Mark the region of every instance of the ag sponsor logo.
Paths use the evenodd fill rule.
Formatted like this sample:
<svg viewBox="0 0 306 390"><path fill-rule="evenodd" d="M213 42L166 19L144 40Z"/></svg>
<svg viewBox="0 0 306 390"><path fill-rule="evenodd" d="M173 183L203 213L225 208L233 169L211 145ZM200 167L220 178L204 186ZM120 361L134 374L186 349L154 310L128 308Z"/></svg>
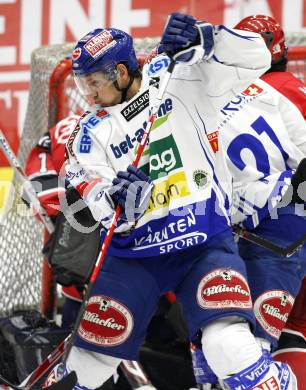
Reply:
<svg viewBox="0 0 306 390"><path fill-rule="evenodd" d="M146 212L147 213L169 206L169 203L174 199L181 198L185 196L190 195L190 191L189 191L185 173L183 172L178 172L170 176L169 176L167 180L155 183L153 192L151 197L150 204Z"/></svg>
<svg viewBox="0 0 306 390"><path fill-rule="evenodd" d="M206 233L192 230L194 225L196 225L196 219L192 209L188 209L188 214L174 222L168 223L168 225L161 230L153 231L148 225L146 234L134 241L134 251L138 251L145 250L149 248L158 247L160 254L164 254L187 248L204 242L206 241L207 237Z"/></svg>
<svg viewBox="0 0 306 390"><path fill-rule="evenodd" d="M182 167L182 163L178 148L172 135L170 135L164 138L154 142L150 143L149 152L150 153L149 164L150 177L154 180L161 177L166 176L175 169Z"/></svg>
<svg viewBox="0 0 306 390"><path fill-rule="evenodd" d="M147 127L147 122L143 122L143 127L139 129L132 135L127 134L123 140L117 144L111 143L110 147L113 154L116 159L120 159L123 155L128 153L132 149L136 148L135 152L137 152L137 147L141 141L143 135L145 131L146 125ZM169 97L161 104L158 111L157 116L151 130L152 131L159 126L164 123L167 119L172 110L173 104L172 106L172 101Z"/></svg>
<svg viewBox="0 0 306 390"><path fill-rule="evenodd" d="M121 111L121 113L126 120L129 121L139 114L141 112L147 107L149 106L149 91L147 90L130 103Z"/></svg>
<svg viewBox="0 0 306 390"><path fill-rule="evenodd" d="M193 173L193 179L198 189L203 189L206 185L208 181L208 173L202 170L195 170Z"/></svg>
<svg viewBox="0 0 306 390"><path fill-rule="evenodd" d="M167 68L170 62L170 61L169 57L165 56L160 56L155 58L153 58L148 68L148 74L149 76L153 76L163 69Z"/></svg>
<svg viewBox="0 0 306 390"><path fill-rule="evenodd" d="M215 309L233 308L246 309L252 309L252 304L249 287L247 282L243 275L233 269L221 268L209 273L202 278L197 289L197 301L200 307L204 308Z"/></svg>
<svg viewBox="0 0 306 390"><path fill-rule="evenodd" d="M82 153L90 153L92 144L92 141L90 135L90 130L94 128L99 124L100 120L98 119L94 116L90 116L88 120L83 122L83 121L80 122L82 133L81 137L79 141L79 152Z"/></svg>
<svg viewBox="0 0 306 390"><path fill-rule="evenodd" d="M96 58L103 54L103 53L111 48L116 45L116 42L109 31L102 31L91 39L84 45L84 49L93 57Z"/></svg>
<svg viewBox="0 0 306 390"><path fill-rule="evenodd" d="M115 346L121 344L127 340L131 333L134 325L133 317L128 308L119 302L106 296L100 295L95 295L89 299L89 301L78 331L79 336L86 341L93 344L103 346Z"/></svg>
<svg viewBox="0 0 306 390"><path fill-rule="evenodd" d="M288 318L294 302L294 298L288 292L281 290L272 290L264 293L257 298L254 304L254 311L256 318L258 322L265 331L271 336L277 339L279 338L282 330Z"/></svg>

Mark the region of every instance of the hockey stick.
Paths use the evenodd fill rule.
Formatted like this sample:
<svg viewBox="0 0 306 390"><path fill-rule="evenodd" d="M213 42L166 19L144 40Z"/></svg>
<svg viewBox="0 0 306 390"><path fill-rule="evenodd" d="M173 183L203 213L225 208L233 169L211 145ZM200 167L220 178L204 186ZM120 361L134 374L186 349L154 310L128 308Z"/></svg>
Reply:
<svg viewBox="0 0 306 390"><path fill-rule="evenodd" d="M68 335L66 339L61 342L52 353L48 355L38 367L19 385L14 384L9 381L0 375L0 381L11 388L18 390L27 390L31 388L57 361L61 358L64 353L66 347L72 335ZM70 382L71 378L66 381Z"/></svg>
<svg viewBox="0 0 306 390"><path fill-rule="evenodd" d="M94 266L87 289L72 332L44 361L41 365L36 368L20 385L15 385L9 382L0 376L0 379L9 386L17 390L28 390L58 361L60 357L64 355L63 360L65 362L69 355L78 331L79 325L83 317L84 311L88 303L92 290L101 268L114 231L116 227L119 216L121 212L121 207L117 205L111 225L107 233L103 243L97 260ZM175 61L171 60L158 92L156 104L152 107L149 120L147 124L134 161L133 166L137 166L149 137L150 132L154 122L161 102L175 65ZM51 390L64 390L73 389L76 383L76 375L74 371L71 371L68 375L58 382L48 387Z"/></svg>
<svg viewBox="0 0 306 390"><path fill-rule="evenodd" d="M27 178L20 163L18 159L15 155L9 144L2 131L0 129L0 146L2 150L10 164L14 169L19 179L23 185L23 188L27 195L35 210L38 214L42 222L50 234L54 232L54 226L50 218L45 212L42 207L37 197L36 192L31 182Z"/></svg>
<svg viewBox="0 0 306 390"><path fill-rule="evenodd" d="M299 239L294 242L286 247L280 246L270 241L251 232L237 226L232 227L234 233L241 238L271 251L281 256L286 257L290 257L306 243L306 234L302 235Z"/></svg>
<svg viewBox="0 0 306 390"><path fill-rule="evenodd" d="M132 389L137 389L156 390L156 389L152 384L150 380L145 373L141 365L141 364L136 361L133 361L123 360L120 365L120 368L124 374Z"/></svg>
<svg viewBox="0 0 306 390"><path fill-rule="evenodd" d="M46 357L42 363L19 385L14 384L9 381L0 375L0 381L10 388L17 390L28 390L63 356L66 347L70 340L71 334L66 339L62 341L54 351ZM120 365L120 367L130 385L131 385L132 389L136 389L144 387L147 389L155 390L151 382L142 368L141 364L136 361L129 361L123 360ZM60 384L60 388L73 388L76 381L75 373L64 377ZM57 385L56 383L49 387L53 390L56 390Z"/></svg>

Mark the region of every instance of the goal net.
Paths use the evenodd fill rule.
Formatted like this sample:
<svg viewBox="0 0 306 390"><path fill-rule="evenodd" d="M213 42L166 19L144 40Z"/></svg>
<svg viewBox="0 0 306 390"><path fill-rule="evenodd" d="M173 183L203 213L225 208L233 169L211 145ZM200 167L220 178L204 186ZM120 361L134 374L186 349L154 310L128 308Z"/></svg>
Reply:
<svg viewBox="0 0 306 390"><path fill-rule="evenodd" d="M42 302L50 306L52 283L50 279L51 272L48 267L47 262L43 260L41 252L45 235L42 226L25 208L20 198L20 186L15 176L13 180L14 195L12 205L0 223L0 317L20 309L40 308ZM36 143L38 138L61 119L70 114L83 112L86 108L86 104L78 92L71 77L71 63L69 56L73 47L72 43L40 47L32 53L31 64L31 77L29 95L25 123L18 156L23 165L31 149ZM302 40L300 33L288 35L287 39L290 45L289 70L305 81L306 77L306 45ZM141 60L155 47L158 39L148 38L146 39L135 39L136 52ZM46 276L47 282L42 282L42 268Z"/></svg>

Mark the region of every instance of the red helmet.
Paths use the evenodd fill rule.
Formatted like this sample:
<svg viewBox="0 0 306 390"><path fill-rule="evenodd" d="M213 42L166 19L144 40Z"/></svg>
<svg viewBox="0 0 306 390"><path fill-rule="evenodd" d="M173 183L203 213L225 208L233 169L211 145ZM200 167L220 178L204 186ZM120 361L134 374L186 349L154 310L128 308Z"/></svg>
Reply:
<svg viewBox="0 0 306 390"><path fill-rule="evenodd" d="M269 16L261 15L253 15L247 17L243 19L234 27L235 29L251 31L252 32L260 33L264 39L268 48L272 55L272 64L274 64L286 57L288 50L285 41L284 32L281 27L279 23L273 18Z"/></svg>

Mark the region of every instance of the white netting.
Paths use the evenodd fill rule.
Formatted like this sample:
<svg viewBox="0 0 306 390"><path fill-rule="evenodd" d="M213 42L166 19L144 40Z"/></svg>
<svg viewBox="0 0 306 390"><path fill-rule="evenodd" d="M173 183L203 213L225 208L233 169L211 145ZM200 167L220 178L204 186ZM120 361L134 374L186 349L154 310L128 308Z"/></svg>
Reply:
<svg viewBox="0 0 306 390"><path fill-rule="evenodd" d="M306 32L285 32L285 36L287 45L290 46L302 46L306 45Z"/></svg>

